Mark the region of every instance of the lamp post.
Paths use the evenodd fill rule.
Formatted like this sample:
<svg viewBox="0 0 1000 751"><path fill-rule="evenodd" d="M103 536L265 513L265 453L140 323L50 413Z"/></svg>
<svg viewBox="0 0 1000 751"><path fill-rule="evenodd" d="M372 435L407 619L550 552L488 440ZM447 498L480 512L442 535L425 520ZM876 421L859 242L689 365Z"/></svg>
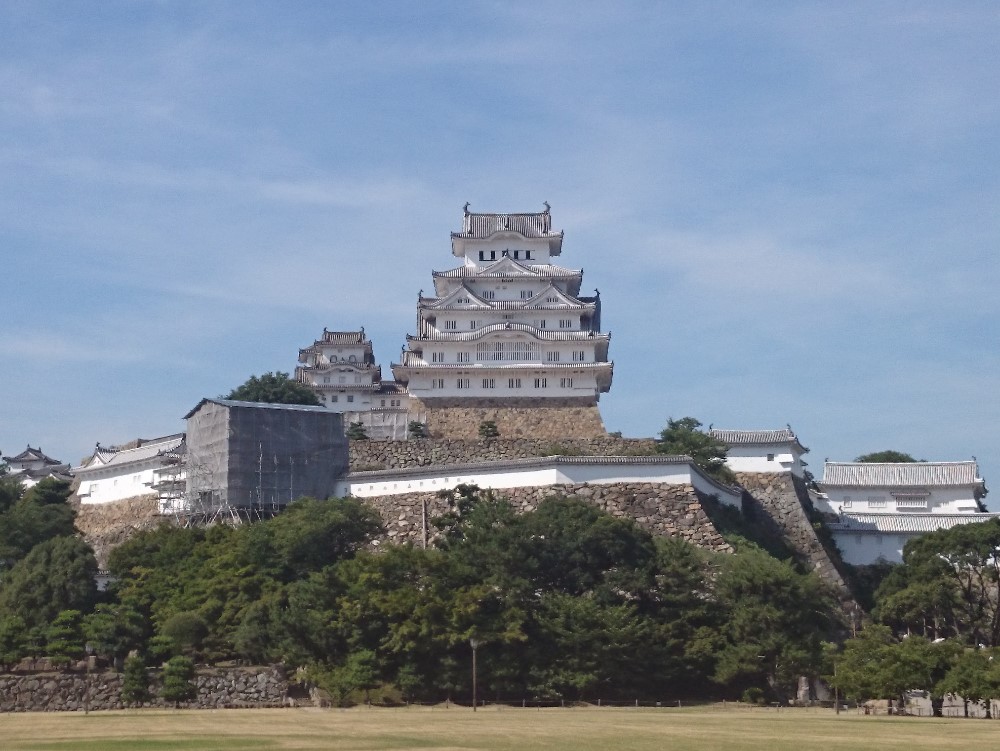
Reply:
<svg viewBox="0 0 1000 751"><path fill-rule="evenodd" d="M84 704L84 709L85 715L89 714L90 692L90 670L91 656L95 650L89 642L85 644L85 681Z"/></svg>
<svg viewBox="0 0 1000 751"><path fill-rule="evenodd" d="M477 649L479 642L474 638L470 638L469 642L472 650L472 706L474 713L477 708Z"/></svg>

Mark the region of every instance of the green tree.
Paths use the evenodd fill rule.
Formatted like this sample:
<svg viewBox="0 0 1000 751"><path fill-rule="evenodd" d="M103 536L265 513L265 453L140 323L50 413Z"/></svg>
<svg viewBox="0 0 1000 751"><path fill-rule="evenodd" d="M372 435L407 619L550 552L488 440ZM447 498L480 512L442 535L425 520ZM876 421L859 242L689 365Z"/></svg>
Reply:
<svg viewBox="0 0 1000 751"><path fill-rule="evenodd" d="M22 618L8 615L0 619L0 664L7 666L17 662L28 654L27 646L28 638L28 629Z"/></svg>
<svg viewBox="0 0 1000 751"><path fill-rule="evenodd" d="M47 626L62 610L76 610L87 612L92 608L97 596L95 580L97 565L92 549L83 541L75 537L55 537L33 547L26 557L13 566L0 587L0 614L20 616L29 628L36 626Z"/></svg>
<svg viewBox="0 0 1000 751"><path fill-rule="evenodd" d="M174 654L192 655L198 652L208 634L208 627L204 620L198 613L187 611L180 611L167 618L159 629L159 633L171 643Z"/></svg>
<svg viewBox="0 0 1000 751"><path fill-rule="evenodd" d="M499 429L494 420L487 420L480 423L478 429L478 434L481 439L490 439L499 437L500 433Z"/></svg>
<svg viewBox="0 0 1000 751"><path fill-rule="evenodd" d="M914 463L918 461L912 455L894 450L883 450L858 456L854 461L865 463Z"/></svg>
<svg viewBox="0 0 1000 751"><path fill-rule="evenodd" d="M997 655L995 650L974 648L964 649L953 661L945 674L935 688L940 695L951 694L962 696L964 703L964 713L967 718L969 702L985 702L986 716L991 717L990 699L996 697L1000 691L998 680L1000 674L994 664L994 659Z"/></svg>
<svg viewBox="0 0 1000 751"><path fill-rule="evenodd" d="M149 688L150 683L149 676L144 660L139 655L132 655L125 660L122 679L121 698L126 704L141 706L152 698Z"/></svg>
<svg viewBox="0 0 1000 751"><path fill-rule="evenodd" d="M667 425L661 432L656 448L658 453L673 455L686 455L691 457L695 464L715 479L731 484L737 483L735 476L725 463L728 449L725 444L717 440L707 433L700 430L702 423L693 417L685 417L677 420L669 419Z"/></svg>
<svg viewBox="0 0 1000 751"><path fill-rule="evenodd" d="M73 660L81 659L84 655L84 637L82 627L82 614L77 610L65 610L59 613L47 630L46 639L46 652L54 664L64 665Z"/></svg>
<svg viewBox="0 0 1000 751"><path fill-rule="evenodd" d="M180 706L180 702L194 699L197 694L197 689L193 682L194 674L194 664L191 659L183 656L174 656L166 664L162 672L162 684L160 695L165 701L174 702L175 708Z"/></svg>
<svg viewBox="0 0 1000 751"><path fill-rule="evenodd" d="M346 435L349 440L368 440L368 436L366 431L362 422L350 422L346 434Z"/></svg>
<svg viewBox="0 0 1000 751"><path fill-rule="evenodd" d="M221 398L240 401L323 406L317 395L310 387L291 378L288 373L280 372L269 372L259 376L252 376L243 384L237 387Z"/></svg>
<svg viewBox="0 0 1000 751"><path fill-rule="evenodd" d="M21 495L0 514L0 572L24 558L35 545L58 536L70 536L74 534L75 511L65 502L70 494L70 483L52 478L46 478Z"/></svg>
<svg viewBox="0 0 1000 751"><path fill-rule="evenodd" d="M144 647L148 624L142 614L130 603L126 602L102 603L97 605L93 612L84 616L82 625L85 640L93 647L95 654L108 658L120 669L128 652Z"/></svg>
<svg viewBox="0 0 1000 751"><path fill-rule="evenodd" d="M417 421L410 421L408 425L408 435L412 438L422 438L427 437L427 428L425 424Z"/></svg>

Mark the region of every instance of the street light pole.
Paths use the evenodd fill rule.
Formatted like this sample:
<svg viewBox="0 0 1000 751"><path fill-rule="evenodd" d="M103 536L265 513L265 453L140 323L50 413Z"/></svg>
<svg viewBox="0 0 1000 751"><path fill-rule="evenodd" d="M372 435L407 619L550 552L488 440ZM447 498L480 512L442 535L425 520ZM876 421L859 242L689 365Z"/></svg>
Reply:
<svg viewBox="0 0 1000 751"><path fill-rule="evenodd" d="M469 641L472 651L472 706L474 713L477 709L477 648L479 643L476 639L472 638Z"/></svg>
<svg viewBox="0 0 1000 751"><path fill-rule="evenodd" d="M94 651L93 647L88 641L85 645L86 666L85 671L84 714L89 714L90 696L90 670L91 656Z"/></svg>

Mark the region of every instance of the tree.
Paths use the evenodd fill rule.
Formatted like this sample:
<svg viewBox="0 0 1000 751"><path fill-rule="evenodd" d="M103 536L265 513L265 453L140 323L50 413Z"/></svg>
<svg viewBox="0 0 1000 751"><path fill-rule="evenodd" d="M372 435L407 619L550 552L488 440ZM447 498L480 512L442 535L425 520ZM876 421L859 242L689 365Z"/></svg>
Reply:
<svg viewBox="0 0 1000 751"><path fill-rule="evenodd" d="M122 680L121 695L122 701L128 704L140 706L151 699L151 694L149 690L149 675L144 661L139 655L132 655L125 660Z"/></svg>
<svg viewBox="0 0 1000 751"><path fill-rule="evenodd" d="M500 432L495 421L491 420L481 421L479 425L478 430L479 437L483 439L490 439L500 437Z"/></svg>
<svg viewBox="0 0 1000 751"><path fill-rule="evenodd" d="M427 428L425 424L418 421L410 421L408 424L408 433L411 438L422 438L427 437Z"/></svg>
<svg viewBox="0 0 1000 751"><path fill-rule="evenodd" d="M46 651L53 663L59 665L64 665L75 659L80 659L84 654L84 637L81 624L82 614L77 610L65 610L59 613L47 630L46 639Z"/></svg>
<svg viewBox="0 0 1000 751"><path fill-rule="evenodd" d="M858 456L854 461L864 463L914 463L919 461L909 454L893 450L883 450Z"/></svg>
<svg viewBox="0 0 1000 751"><path fill-rule="evenodd" d="M269 372L259 376L252 376L243 384L221 398L240 401L323 406L317 394L309 387L291 378L288 373L278 372Z"/></svg>
<svg viewBox="0 0 1000 751"><path fill-rule="evenodd" d="M96 583L97 563L92 549L77 537L55 537L33 547L26 557L13 566L0 587L0 614L20 616L28 627L39 626L47 627L62 610L78 610L88 613L97 598Z"/></svg>
<svg viewBox="0 0 1000 751"><path fill-rule="evenodd" d="M368 436L366 431L362 422L359 421L350 423L346 432L346 435L349 440L368 440Z"/></svg>
<svg viewBox="0 0 1000 751"><path fill-rule="evenodd" d="M662 430L656 448L657 452L662 454L690 456L695 464L715 479L731 484L736 484L735 476L725 463L728 449L726 445L699 429L703 423L692 417L685 417L677 420L669 419L666 427Z"/></svg>
<svg viewBox="0 0 1000 751"><path fill-rule="evenodd" d="M19 496L0 516L0 571L24 558L35 545L58 536L70 536L74 534L75 512L66 502L70 494L70 483L52 478L46 478Z"/></svg>
<svg viewBox="0 0 1000 751"><path fill-rule="evenodd" d="M194 664L192 660L183 656L175 656L166 663L162 673L162 684L160 695L164 700L174 702L177 708L181 701L188 701L195 698L197 694L197 689L192 680L194 676Z"/></svg>
<svg viewBox="0 0 1000 751"><path fill-rule="evenodd" d="M161 635L171 642L173 653L191 655L199 650L208 633L208 627L203 618L197 612L183 611L174 614L164 621L159 631Z"/></svg>

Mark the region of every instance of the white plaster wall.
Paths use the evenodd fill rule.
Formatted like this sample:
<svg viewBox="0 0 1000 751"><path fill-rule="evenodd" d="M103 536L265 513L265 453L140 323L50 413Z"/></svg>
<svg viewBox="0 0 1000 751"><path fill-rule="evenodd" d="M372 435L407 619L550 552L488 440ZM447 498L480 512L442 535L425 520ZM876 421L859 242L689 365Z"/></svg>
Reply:
<svg viewBox="0 0 1000 751"><path fill-rule="evenodd" d="M147 495L154 492L150 486L154 480L154 467L150 465L138 467L107 467L92 473L77 473L81 478L80 495L82 504L95 504L106 503L138 496Z"/></svg>
<svg viewBox="0 0 1000 751"><path fill-rule="evenodd" d="M952 514L957 513L975 513L978 509L973 493L973 488L951 487L930 487L927 508L901 508L888 488L826 488L826 499L820 498L820 510L832 513L847 511L854 513L874 512L878 513L907 512Z"/></svg>
<svg viewBox="0 0 1000 751"><path fill-rule="evenodd" d="M832 535L834 540L841 552L843 560L850 565L868 565L877 562L880 558L892 563L901 563L903 546L907 540L914 535L891 533L876 534L867 532L862 533L833 531Z"/></svg>
<svg viewBox="0 0 1000 751"><path fill-rule="evenodd" d="M606 484L632 482L676 484L690 484L706 494L718 496L723 504L739 506L741 499L737 494L724 492L692 471L689 464L553 464L541 467L511 467L495 469L485 468L459 475L452 474L447 466L441 467L439 472L422 471L409 478L397 476L383 480L376 478L354 480L349 477L338 486L337 494L364 497L399 494L413 492L434 492L444 489L451 489L461 484L474 484L482 488L542 487L559 484Z"/></svg>
<svg viewBox="0 0 1000 751"><path fill-rule="evenodd" d="M729 468L736 472L763 473L790 472L799 477L803 477L803 467L800 453L790 450L789 444L782 444L746 446L729 446L726 463ZM768 459L768 454L773 455L773 459Z"/></svg>
<svg viewBox="0 0 1000 751"><path fill-rule="evenodd" d="M525 397L556 397L591 396L597 392L596 375L591 371L584 370L549 372L542 367L524 366L525 370L518 372L473 366L466 370L433 371L430 367L426 374L412 375L409 384L409 392L416 396L435 397L509 397L513 395ZM546 387L534 388L534 378L546 378ZM459 389L456 384L459 378L468 379L470 387ZM493 378L494 388L483 387L483 378ZM520 378L521 386L512 388L509 384L511 378ZM563 378L571 378L573 385L564 387L560 385ZM443 387L433 382L443 378Z"/></svg>

